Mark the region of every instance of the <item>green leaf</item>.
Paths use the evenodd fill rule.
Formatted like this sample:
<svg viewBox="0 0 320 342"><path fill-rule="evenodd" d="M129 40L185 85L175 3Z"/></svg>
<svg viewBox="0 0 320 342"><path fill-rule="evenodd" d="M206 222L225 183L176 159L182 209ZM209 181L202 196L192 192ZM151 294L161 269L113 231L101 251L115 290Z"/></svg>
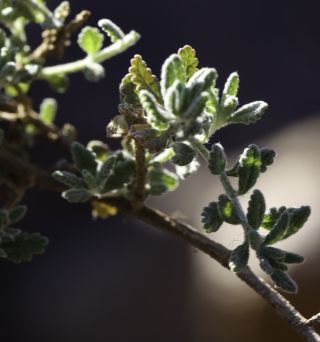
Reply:
<svg viewBox="0 0 320 342"><path fill-rule="evenodd" d="M256 182L259 176L261 163L260 154L259 148L255 145L249 145L249 147L245 149L239 160L238 176L239 178L239 187L238 191L239 195L245 194Z"/></svg>
<svg viewBox="0 0 320 342"><path fill-rule="evenodd" d="M183 166L175 165L176 173L180 179L184 180L188 177L195 173L199 168L200 167L200 163L194 158L192 162L190 164Z"/></svg>
<svg viewBox="0 0 320 342"><path fill-rule="evenodd" d="M268 107L267 103L266 103L262 101L256 101L245 105L241 107L230 116L228 120L229 123L236 123L249 124L257 122L261 117L267 109Z"/></svg>
<svg viewBox="0 0 320 342"><path fill-rule="evenodd" d="M212 145L211 149L209 153L208 167L212 174L217 175L218 175L224 172L226 164L226 158L223 147L220 143L215 143L217 144Z"/></svg>
<svg viewBox="0 0 320 342"><path fill-rule="evenodd" d="M286 252L280 249L268 246L263 246L261 253L267 257L267 258L282 261L284 261L286 253Z"/></svg>
<svg viewBox="0 0 320 342"><path fill-rule="evenodd" d="M276 222L272 229L271 230L265 238L265 243L266 245L270 245L275 243L283 239L289 226L289 221L290 217L288 211L284 211Z"/></svg>
<svg viewBox="0 0 320 342"><path fill-rule="evenodd" d="M283 262L290 264L295 263L300 263L304 262L304 257L295 253L289 252L285 252L285 256L284 257Z"/></svg>
<svg viewBox="0 0 320 342"><path fill-rule="evenodd" d="M247 216L248 222L252 228L257 230L260 227L263 220L266 208L264 197L262 193L258 190L254 190L253 194L251 195L249 203Z"/></svg>
<svg viewBox="0 0 320 342"><path fill-rule="evenodd" d="M151 70L150 70L145 62L140 55L135 55L133 59L131 59L131 65L129 69L129 73L132 81L136 86L137 91L146 90L152 94L153 94L157 101L156 102L162 103L162 99L161 95L159 82L155 75L153 75Z"/></svg>
<svg viewBox="0 0 320 342"><path fill-rule="evenodd" d="M185 86L178 80L176 80L168 89L165 95L164 100L164 105L167 110L173 113L178 116L181 116L181 112L185 104L186 99L184 95L185 90Z"/></svg>
<svg viewBox="0 0 320 342"><path fill-rule="evenodd" d="M70 187L75 188L84 188L85 186L85 184L82 179L71 173L70 172L57 170L52 175L54 179L63 184Z"/></svg>
<svg viewBox="0 0 320 342"><path fill-rule="evenodd" d="M271 230L274 225L281 215L286 209L286 207L284 206L279 207L281 208L276 208L274 207L268 210L265 214L263 220L261 224L262 227L268 230Z"/></svg>
<svg viewBox="0 0 320 342"><path fill-rule="evenodd" d="M51 98L47 98L43 100L40 106L40 112L39 114L40 120L46 124L52 124L55 118L57 110L57 103L55 99Z"/></svg>
<svg viewBox="0 0 320 342"><path fill-rule="evenodd" d="M154 153L163 151L168 145L170 140L170 132L166 131L161 131L151 128L139 128L139 129L135 127L135 129L131 131L131 136L138 142L144 146L147 150Z"/></svg>
<svg viewBox="0 0 320 342"><path fill-rule="evenodd" d="M97 182L95 176L89 171L85 169L84 168L81 172L83 179L88 189L90 189L95 190L97 187Z"/></svg>
<svg viewBox="0 0 320 342"><path fill-rule="evenodd" d="M19 205L13 208L8 210L9 220L10 220L10 224L15 224L15 223L20 221L25 215L27 211L27 207L24 205Z"/></svg>
<svg viewBox="0 0 320 342"><path fill-rule="evenodd" d="M84 189L72 189L65 191L62 193L62 197L68 201L68 202L75 203L83 203L89 201L93 195L91 191Z"/></svg>
<svg viewBox="0 0 320 342"><path fill-rule="evenodd" d="M94 55L99 51L101 50L104 38L103 34L99 32L97 28L89 26L85 26L81 31L78 36L78 44L83 51L89 55Z"/></svg>
<svg viewBox="0 0 320 342"><path fill-rule="evenodd" d="M78 142L74 142L72 145L71 150L73 160L77 167L79 171L83 171L81 170L86 169L89 171L94 175L96 174L97 164L97 163L93 154L90 150L86 149L83 145Z"/></svg>
<svg viewBox="0 0 320 342"><path fill-rule="evenodd" d="M220 228L224 221L218 209L218 206L216 202L211 202L203 209L202 213L201 213L203 226L204 230L208 233L215 232Z"/></svg>
<svg viewBox="0 0 320 342"><path fill-rule="evenodd" d="M61 75L54 75L47 79L50 85L53 90L59 93L63 93L67 90L69 83L69 78L65 75L59 74Z"/></svg>
<svg viewBox="0 0 320 342"><path fill-rule="evenodd" d="M254 230L250 230L248 234L248 238L250 245L255 251L259 251L263 243L263 239L258 232Z"/></svg>
<svg viewBox="0 0 320 342"><path fill-rule="evenodd" d="M14 237L14 241L6 241L1 243L1 248L5 251L6 255L6 259L14 262L19 263L23 261L31 261L33 256L34 255L38 255L43 253L45 248L48 244L48 240L46 237L42 236L38 233L34 233L30 234L31 233L22 232Z"/></svg>
<svg viewBox="0 0 320 342"><path fill-rule="evenodd" d="M199 62L197 57L196 56L196 52L191 46L187 45L186 45L178 50L178 55L180 58L184 66L186 77L188 79L198 70L197 67Z"/></svg>
<svg viewBox="0 0 320 342"><path fill-rule="evenodd" d="M152 195L160 195L166 192L175 190L179 184L177 176L173 173L168 170L164 169L163 170L157 169L153 169L148 175L148 183L149 187L148 192Z"/></svg>
<svg viewBox="0 0 320 342"><path fill-rule="evenodd" d="M238 272L240 271L247 265L249 257L249 244L246 242L240 245L232 251L229 260L229 267L232 272Z"/></svg>
<svg viewBox="0 0 320 342"><path fill-rule="evenodd" d="M268 166L272 165L275 157L276 157L276 155L275 151L267 148L262 148L260 149L261 161L261 165L260 172L262 172L262 173L266 171Z"/></svg>
<svg viewBox="0 0 320 342"><path fill-rule="evenodd" d="M172 113L168 112L161 106L157 103L156 99L153 94L145 90L140 90L139 95L140 101L142 105L146 112L146 118L149 124L155 128L164 130L168 128L170 121L175 119L175 117Z"/></svg>
<svg viewBox="0 0 320 342"><path fill-rule="evenodd" d="M173 54L167 58L162 67L161 76L161 92L163 97L165 97L166 93L170 86L172 86L175 81L177 80L181 82L183 84L185 84L186 80L185 68L183 63L179 56L177 54Z"/></svg>
<svg viewBox="0 0 320 342"><path fill-rule="evenodd" d="M290 215L290 221L288 229L284 237L284 238L288 238L290 236L294 234L301 229L308 219L311 213L311 208L308 206L303 206L299 208L294 208L293 212Z"/></svg>
<svg viewBox="0 0 320 342"><path fill-rule="evenodd" d="M122 39L125 35L123 31L114 23L111 20L107 19L101 19L102 20L99 20L98 25L110 38L112 43Z"/></svg>
<svg viewBox="0 0 320 342"><path fill-rule="evenodd" d="M105 70L104 68L101 64L97 63L89 62L91 63L87 63L86 67L83 72L84 75L87 80L93 82L97 82L102 79L105 75Z"/></svg>
<svg viewBox="0 0 320 342"><path fill-rule="evenodd" d="M103 163L98 171L97 176L97 182L100 188L102 189L104 188L107 181L116 164L116 160L117 160L116 156L111 156L108 160Z"/></svg>
<svg viewBox="0 0 320 342"><path fill-rule="evenodd" d="M298 288L297 287L296 283L293 280L288 274L284 272L279 270L275 270L271 275L271 277L276 286L280 288L284 291L290 293L297 293Z"/></svg>
<svg viewBox="0 0 320 342"><path fill-rule="evenodd" d="M271 264L269 259L265 257L262 257L258 260L260 261L260 265L261 269L269 275L271 275L274 271L274 270Z"/></svg>
<svg viewBox="0 0 320 342"><path fill-rule="evenodd" d="M215 80L217 79L217 71L213 68L202 68L196 72L187 82L187 86L190 90L190 101L188 102L191 102L203 92L205 91L209 91L215 84Z"/></svg>
<svg viewBox="0 0 320 342"><path fill-rule="evenodd" d="M237 96L238 91L239 87L239 76L237 72L234 72L230 74L225 84L222 97L222 101L220 102L224 103L228 96Z"/></svg>
<svg viewBox="0 0 320 342"><path fill-rule="evenodd" d="M172 157L172 162L178 165L183 166L190 164L194 158L196 154L193 148L188 145L188 144L180 142L176 142L171 145L173 149L175 154L173 158Z"/></svg>
<svg viewBox="0 0 320 342"><path fill-rule="evenodd" d="M241 223L241 221L233 206L231 201L227 195L223 194L219 196L218 201L218 208L221 216L223 217L224 221L230 224L236 225Z"/></svg>

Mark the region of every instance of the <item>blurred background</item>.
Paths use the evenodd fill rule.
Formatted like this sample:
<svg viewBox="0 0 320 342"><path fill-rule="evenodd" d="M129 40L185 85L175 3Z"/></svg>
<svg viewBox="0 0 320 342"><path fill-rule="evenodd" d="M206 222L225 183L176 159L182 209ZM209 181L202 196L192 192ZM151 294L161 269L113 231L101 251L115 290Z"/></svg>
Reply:
<svg viewBox="0 0 320 342"><path fill-rule="evenodd" d="M9 263L0 263L1 282L0 309L1 320L0 339L5 342L27 341L40 342L140 342L285 341L299 341L289 326L284 322L252 291L233 275L182 241L135 221L120 216L103 221L92 222L88 206L70 205L54 194L32 190L28 196L29 213L20 226L29 231L40 231L49 237L51 242L45 254L35 258L33 262L16 265ZM270 109L260 122L252 126L233 126L219 132L214 141L220 141L232 157L238 155L247 144L254 142L274 149L280 154L274 166L260 180L258 186L265 194L268 206L310 204L314 210L308 226L282 246L307 256L306 264L290 269L300 288L299 296L287 296L306 317L320 311L319 287L320 229L319 144L320 112L320 34L318 1L207 1L203 0L121 1L78 0L71 2L73 15L84 8L93 11L89 23L94 26L99 18L110 18L126 32L135 28L142 36L141 41L127 52L106 63L106 78L98 83L89 83L80 75L72 76L69 91L64 95L57 95L41 82L33 88L36 108L44 97L55 96L59 101L58 123L70 122L78 128L80 141L85 142L92 139L105 140L105 125L117 112L119 82L129 66L129 59L136 53L141 54L155 73L159 74L162 63L166 57L187 43L197 50L201 66L214 66L219 72L218 85L222 86L229 73L236 70L240 73L240 100L242 104L255 100L266 100ZM200 228L200 213L203 206L214 200L221 191L220 184L202 168L198 173L184 182L177 192L151 202L169 214L178 211L189 222ZM242 236L240 228L226 227L211 237L233 248L238 245ZM82 52L75 44L68 51L66 58L70 61L82 57ZM36 45L40 40L39 32L30 26L30 38ZM39 156L41 161L51 160L51 156L45 152ZM60 1L48 0L49 6L53 9Z"/></svg>

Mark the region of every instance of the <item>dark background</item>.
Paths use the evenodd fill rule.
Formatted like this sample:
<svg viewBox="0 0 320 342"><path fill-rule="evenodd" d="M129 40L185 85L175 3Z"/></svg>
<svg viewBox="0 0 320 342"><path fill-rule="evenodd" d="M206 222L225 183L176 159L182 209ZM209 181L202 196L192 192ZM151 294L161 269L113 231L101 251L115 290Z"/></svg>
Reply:
<svg viewBox="0 0 320 342"><path fill-rule="evenodd" d="M41 232L49 236L51 242L45 254L32 262L19 265L4 263L0 264L1 286L0 308L1 318L0 339L5 342L18 341L78 342L87 341L135 342L142 341L190 342L199 341L192 331L192 313L188 307L188 284L192 276L189 250L186 244L151 228L119 217L92 223L88 206L74 206L63 201L55 194L33 191L28 194L29 214L21 224L22 228ZM45 84L39 83L32 89L36 107L44 97L53 96L59 100L58 123L70 122L78 127L80 141L85 142L91 139L105 140L105 125L117 112L119 82L127 70L130 58L136 53L141 54L155 73L159 74L162 63L166 57L187 43L197 50L201 66L214 66L218 71L220 88L231 71L238 70L241 79L240 98L241 104L256 100L265 100L270 105L268 114L255 126L230 127L216 137L229 148L240 148L264 134L276 131L288 123L315 114L320 108L319 86L320 72L320 33L318 1L206 1L202 0L182 1L117 1L71 1L73 15L83 9L92 10L91 25L95 25L99 18L110 18L126 32L135 29L143 36L138 44L123 54L105 63L107 77L99 83L89 83L80 75L72 76L69 91L63 95L54 95ZM75 44L67 53L67 60L79 59L83 54ZM35 45L39 41L38 32L31 26L29 34ZM50 155L43 153L39 161L50 160ZM229 341L227 334L215 341ZM49 0L49 4L52 9L58 2ZM261 336L261 341L269 340Z"/></svg>

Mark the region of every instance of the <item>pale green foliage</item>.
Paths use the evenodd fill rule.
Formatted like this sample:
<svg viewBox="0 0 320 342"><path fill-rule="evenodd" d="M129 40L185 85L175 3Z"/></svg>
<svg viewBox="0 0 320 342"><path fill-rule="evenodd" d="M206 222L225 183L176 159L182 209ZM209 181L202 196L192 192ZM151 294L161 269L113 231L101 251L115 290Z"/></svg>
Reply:
<svg viewBox="0 0 320 342"><path fill-rule="evenodd" d="M42 121L46 124L50 124L54 122L56 116L57 108L57 103L55 99L51 98L47 98L43 100L40 106L39 116Z"/></svg>
<svg viewBox="0 0 320 342"><path fill-rule="evenodd" d="M114 23L111 20L107 19L101 19L100 21L99 19L98 25L110 38L112 42L115 42L121 39L125 36L124 32Z"/></svg>
<svg viewBox="0 0 320 342"><path fill-rule="evenodd" d="M97 28L89 26L84 27L78 36L78 44L84 52L88 54L89 55L94 55L99 51L101 50L103 43L104 37L103 35Z"/></svg>

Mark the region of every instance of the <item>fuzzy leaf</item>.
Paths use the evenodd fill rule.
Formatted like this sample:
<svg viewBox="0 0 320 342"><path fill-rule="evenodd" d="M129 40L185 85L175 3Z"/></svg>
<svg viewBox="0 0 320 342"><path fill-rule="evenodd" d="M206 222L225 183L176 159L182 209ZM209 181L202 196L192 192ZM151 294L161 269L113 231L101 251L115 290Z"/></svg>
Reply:
<svg viewBox="0 0 320 342"><path fill-rule="evenodd" d="M43 100L40 106L40 112L39 114L40 120L46 124L52 124L55 118L57 110L57 103L55 99L51 98L47 98Z"/></svg>
<svg viewBox="0 0 320 342"><path fill-rule="evenodd" d="M218 209L218 206L216 202L210 202L209 205L204 208L201 214L202 218L203 227L204 229L207 233L216 232L220 227L223 223L223 218L222 218Z"/></svg>
<svg viewBox="0 0 320 342"><path fill-rule="evenodd" d="M276 286L280 288L284 291L290 293L297 293L297 291L298 289L296 284L290 276L286 273L282 271L276 270L271 274L271 277Z"/></svg>
<svg viewBox="0 0 320 342"><path fill-rule="evenodd" d="M272 207L274 208L269 209L265 214L261 225L262 227L268 230L271 230L274 225L281 215L286 209L287 208L283 206L279 208Z"/></svg>
<svg viewBox="0 0 320 342"><path fill-rule="evenodd" d="M267 257L267 258L282 261L284 261L286 253L286 252L280 249L268 246L263 246L261 253Z"/></svg>
<svg viewBox="0 0 320 342"><path fill-rule="evenodd" d="M197 57L196 56L196 52L191 46L187 45L183 46L185 47L179 49L178 51L178 55L182 61L184 66L187 79L188 79L198 70L197 67L199 62Z"/></svg>
<svg viewBox="0 0 320 342"><path fill-rule="evenodd" d="M132 81L136 86L137 91L146 90L152 94L153 94L157 101L157 102L162 103L162 99L161 95L159 82L156 77L148 67L146 63L140 55L135 55L133 59L131 59L131 65L129 69L129 73Z"/></svg>
<svg viewBox="0 0 320 342"><path fill-rule="evenodd" d="M212 174L218 175L224 172L226 164L226 157L222 145L218 143L214 144L212 147L209 154L208 167Z"/></svg>
<svg viewBox="0 0 320 342"><path fill-rule="evenodd" d="M97 28L89 26L85 26L81 31L78 36L78 44L83 51L89 55L94 55L99 51L101 50L104 38L103 34L99 32Z"/></svg>
<svg viewBox="0 0 320 342"><path fill-rule="evenodd" d="M115 166L117 158L115 157L117 156L112 156L106 160L102 165L99 170L97 174L97 183L101 189L103 189L111 173Z"/></svg>
<svg viewBox="0 0 320 342"><path fill-rule="evenodd" d="M131 136L142 145L151 152L160 152L162 151L168 146L169 142L170 136L169 132L165 131L161 131L151 128L143 128L131 132Z"/></svg>
<svg viewBox="0 0 320 342"><path fill-rule="evenodd" d="M66 171L58 171L60 170L56 171L52 174L53 178L63 184L73 188L83 188L86 186L85 185L82 179L71 173Z"/></svg>
<svg viewBox="0 0 320 342"><path fill-rule="evenodd" d="M194 158L192 162L190 164L183 166L175 165L176 173L180 179L184 180L188 177L190 176L198 170L200 166L200 163Z"/></svg>
<svg viewBox="0 0 320 342"><path fill-rule="evenodd" d="M264 217L264 215L266 208L264 197L262 193L258 190L254 190L253 194L251 195L249 203L247 216L248 222L252 228L257 230L260 227Z"/></svg>
<svg viewBox="0 0 320 342"><path fill-rule="evenodd" d="M1 243L1 247L5 252L6 256L5 258L9 260L14 262L19 263L23 261L31 261L33 256L34 255L38 255L43 253L45 248L48 244L48 240L46 237L42 236L38 233L31 233L22 232L15 236L13 241L6 241Z"/></svg>
<svg viewBox="0 0 320 342"><path fill-rule="evenodd" d="M228 121L230 123L236 123L249 124L257 122L261 117L267 109L268 107L267 103L266 103L262 101L256 101L245 105L241 107L231 115Z"/></svg>
<svg viewBox="0 0 320 342"><path fill-rule="evenodd" d="M111 20L107 19L101 19L102 20L99 20L98 25L110 38L112 43L122 39L125 35L123 31L114 23Z"/></svg>
<svg viewBox="0 0 320 342"><path fill-rule="evenodd" d="M157 169L151 171L148 175L148 182L149 188L148 190L151 195L160 195L168 191L172 191L176 189L179 183L176 175L168 170L164 169L163 170Z"/></svg>
<svg viewBox="0 0 320 342"><path fill-rule="evenodd" d="M234 72L230 74L225 84L222 97L222 103L224 103L228 96L237 96L238 91L239 87L239 76L237 72Z"/></svg>
<svg viewBox="0 0 320 342"><path fill-rule="evenodd" d="M202 93L202 92L207 91L215 85L215 81L217 77L217 73L215 69L213 68L202 68L196 72L188 81L187 86L190 90L190 102L192 101Z"/></svg>
<svg viewBox="0 0 320 342"><path fill-rule="evenodd" d="M84 169L81 171L82 177L85 183L87 188L92 190L96 189L97 185L97 182L95 176L89 171L85 169Z"/></svg>
<svg viewBox="0 0 320 342"><path fill-rule="evenodd" d="M289 264L294 263L300 263L304 262L304 257L300 255L290 252L285 252L285 255L283 261L284 262Z"/></svg>
<svg viewBox="0 0 320 342"><path fill-rule="evenodd" d="M262 172L262 173L266 171L268 166L272 165L275 157L276 155L275 151L267 148L262 148L260 149L261 161L261 165L260 172Z"/></svg>
<svg viewBox="0 0 320 342"><path fill-rule="evenodd" d="M78 142L74 142L72 145L71 150L73 160L77 167L79 171L86 169L92 173L94 175L96 174L97 164L97 163L92 152L84 147L83 145Z"/></svg>
<svg viewBox="0 0 320 342"><path fill-rule="evenodd" d="M173 83L177 80L181 82L183 84L185 84L186 80L185 68L183 63L179 56L177 54L173 54L167 58L162 67L161 76L161 93L164 98L169 87L173 85Z"/></svg>
<svg viewBox="0 0 320 342"><path fill-rule="evenodd" d="M218 208L221 216L223 217L224 221L230 224L237 225L235 224L240 224L241 222L233 206L231 201L227 195L223 194L219 196L218 201Z"/></svg>
<svg viewBox="0 0 320 342"><path fill-rule="evenodd" d="M261 164L260 153L259 148L255 145L249 145L249 147L245 149L239 160L238 176L239 178L239 187L238 191L239 195L245 194L256 182L260 173L260 168Z"/></svg>
<svg viewBox="0 0 320 342"><path fill-rule="evenodd" d="M263 243L263 239L262 238L258 232L254 230L250 230L248 234L248 238L250 245L255 251L259 251Z"/></svg>
<svg viewBox="0 0 320 342"><path fill-rule="evenodd" d="M303 206L299 208L294 208L293 213L291 213L290 217L290 221L288 229L284 237L284 238L288 238L290 236L294 234L303 227L303 226L308 219L311 213L311 208L308 206Z"/></svg>
<svg viewBox="0 0 320 342"><path fill-rule="evenodd" d="M83 203L89 201L92 196L92 192L88 190L84 189L71 189L66 191L64 191L61 196L69 202L74 203Z"/></svg>
<svg viewBox="0 0 320 342"><path fill-rule="evenodd" d="M279 218L269 233L265 238L265 243L266 245L270 245L275 243L283 239L285 235L289 225L289 213L286 211L284 211Z"/></svg>
<svg viewBox="0 0 320 342"><path fill-rule="evenodd" d="M247 242L244 243L240 245L232 251L229 260L229 267L232 272L238 272L240 271L247 265L249 257L249 246Z"/></svg>
<svg viewBox="0 0 320 342"><path fill-rule="evenodd" d="M173 149L175 154L173 158L172 157L172 162L178 165L183 166L190 164L194 158L196 154L194 150L188 144L180 142L176 142L171 145Z"/></svg>
<svg viewBox="0 0 320 342"><path fill-rule="evenodd" d="M174 115L168 112L161 106L157 103L156 99L153 94L145 90L141 90L139 94L140 101L142 105L146 112L147 118L148 123L154 127L154 128L163 129L167 129L168 127L168 122L175 119Z"/></svg>

